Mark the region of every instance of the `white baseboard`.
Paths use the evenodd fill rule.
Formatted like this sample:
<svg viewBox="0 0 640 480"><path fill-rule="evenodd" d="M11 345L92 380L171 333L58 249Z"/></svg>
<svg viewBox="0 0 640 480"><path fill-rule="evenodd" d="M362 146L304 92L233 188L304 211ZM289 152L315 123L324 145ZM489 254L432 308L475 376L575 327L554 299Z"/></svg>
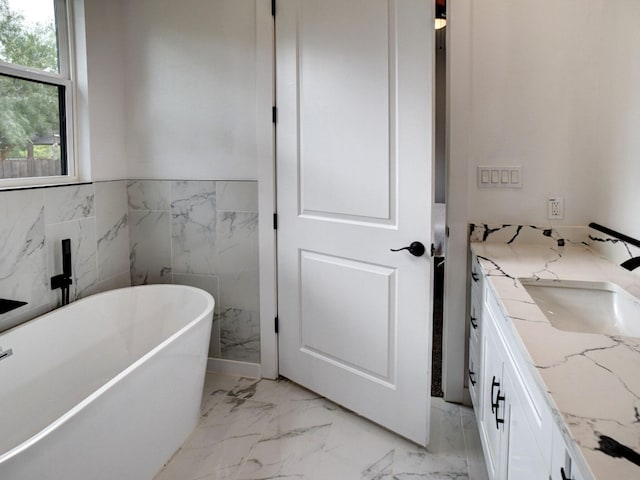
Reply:
<svg viewBox="0 0 640 480"><path fill-rule="evenodd" d="M207 364L207 371L220 373L228 375L255 378L261 378L261 366L260 364L237 361L214 358L209 357Z"/></svg>

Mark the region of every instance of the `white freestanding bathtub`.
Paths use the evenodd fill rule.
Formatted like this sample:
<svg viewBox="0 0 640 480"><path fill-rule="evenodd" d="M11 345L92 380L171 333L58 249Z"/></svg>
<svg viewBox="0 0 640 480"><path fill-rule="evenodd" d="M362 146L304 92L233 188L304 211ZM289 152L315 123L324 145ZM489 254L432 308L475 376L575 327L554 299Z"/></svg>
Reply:
<svg viewBox="0 0 640 480"><path fill-rule="evenodd" d="M109 291L80 300L1 334L0 345L5 352L11 349L12 354L0 359L0 480L150 480L185 440L198 422L214 302L209 294L196 288L173 285L152 285Z"/></svg>

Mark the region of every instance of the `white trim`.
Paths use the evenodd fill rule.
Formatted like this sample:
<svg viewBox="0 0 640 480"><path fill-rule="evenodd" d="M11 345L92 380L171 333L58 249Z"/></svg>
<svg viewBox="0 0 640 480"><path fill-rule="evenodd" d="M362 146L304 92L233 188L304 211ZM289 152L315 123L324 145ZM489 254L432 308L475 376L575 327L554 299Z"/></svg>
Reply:
<svg viewBox="0 0 640 480"><path fill-rule="evenodd" d="M274 58L274 25L271 13L271 2L267 0L256 0L256 120L256 135L258 159L259 211L259 266L260 288L260 323L261 373L264 378L276 379L278 375L278 340L274 328L274 320L277 314L276 265L276 233L273 227L273 216L276 206L275 167L275 130L271 121L272 107L275 103Z"/></svg>
<svg viewBox="0 0 640 480"><path fill-rule="evenodd" d="M75 58L73 10L70 0L54 0L59 72L48 72L35 68L0 61L0 74L8 75L22 80L40 82L48 85L64 87L64 105L59 104L59 109L64 109L66 164L67 170L67 175L38 177L0 178L0 189L75 183L79 182L77 147L76 149L77 113L75 108L76 90L73 76L75 72L73 59Z"/></svg>
<svg viewBox="0 0 640 480"><path fill-rule="evenodd" d="M208 358L207 367L207 372L214 372L228 375L255 378L261 378L261 369L260 364L237 361L214 358Z"/></svg>
<svg viewBox="0 0 640 480"><path fill-rule="evenodd" d="M472 75L471 60L473 45L471 41L471 22L472 0L461 0L448 4L447 46L446 131L446 154L447 162L446 213L449 236L447 240L445 268L443 343L443 362L442 385L445 401L464 403L465 372L467 367L466 354L467 302L460 299L467 299L468 243L468 174L467 159L473 156L468 150L469 129L468 125L471 109L470 79Z"/></svg>

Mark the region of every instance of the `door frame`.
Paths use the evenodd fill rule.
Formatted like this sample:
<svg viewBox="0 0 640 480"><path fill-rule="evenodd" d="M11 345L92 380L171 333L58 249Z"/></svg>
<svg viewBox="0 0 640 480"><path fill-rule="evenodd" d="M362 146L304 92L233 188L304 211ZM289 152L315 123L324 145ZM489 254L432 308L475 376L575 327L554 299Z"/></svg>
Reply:
<svg viewBox="0 0 640 480"><path fill-rule="evenodd" d="M259 248L260 335L260 378L274 379L278 378L278 341L275 329L275 319L277 315L277 281L276 234L273 218L276 211L275 142L275 123L264 119L272 119L272 109L275 104L275 20L271 13L272 5L270 0L256 0L256 152L258 160Z"/></svg>
<svg viewBox="0 0 640 480"><path fill-rule="evenodd" d="M467 298L468 273L468 176L468 158L472 158L468 141L471 104L470 79L472 75L471 58L472 54L471 29L472 0L460 0L447 3L446 116L446 138L445 142L446 172L446 224L449 230L446 249L443 324L443 358L442 385L445 401L460 403L470 403L468 387L464 386L467 368L467 335L467 301L459 301Z"/></svg>
<svg viewBox="0 0 640 480"><path fill-rule="evenodd" d="M464 34L471 8L468 0L463 0L457 9L453 2L449 7L449 24L447 28L447 89L446 112L447 132L446 136L447 180L446 192L447 212L446 223L450 230L450 236L447 240L448 259L445 263L445 288L442 384L446 401L462 402L464 398L465 357L460 358L459 351L465 352L464 335L466 306L454 299L466 294L467 222L467 175L465 157L464 125L459 124L464 115L456 116L456 112L468 106L468 97L455 99L450 93L455 89L458 96L464 93L451 80L454 74L468 72L468 58L459 58L449 53L455 48L457 54L470 55L465 49L467 38ZM261 356L259 377L275 380L278 376L278 338L274 328L277 315L277 277L276 232L273 223L273 216L276 212L276 145L275 124L263 120L272 117L272 107L276 105L275 90L276 83L275 60L275 18L272 14L272 0L256 0L256 143L258 163L259 211L259 279L260 305L260 340ZM452 118L458 119L455 125Z"/></svg>

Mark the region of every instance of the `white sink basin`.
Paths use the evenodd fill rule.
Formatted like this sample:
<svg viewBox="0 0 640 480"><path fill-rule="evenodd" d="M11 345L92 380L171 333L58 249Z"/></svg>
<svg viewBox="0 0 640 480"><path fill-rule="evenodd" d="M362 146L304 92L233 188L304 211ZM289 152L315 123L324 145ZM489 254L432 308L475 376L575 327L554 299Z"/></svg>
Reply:
<svg viewBox="0 0 640 480"><path fill-rule="evenodd" d="M552 280L518 279L555 328L567 331L636 337L640 337L640 301L613 283Z"/></svg>

